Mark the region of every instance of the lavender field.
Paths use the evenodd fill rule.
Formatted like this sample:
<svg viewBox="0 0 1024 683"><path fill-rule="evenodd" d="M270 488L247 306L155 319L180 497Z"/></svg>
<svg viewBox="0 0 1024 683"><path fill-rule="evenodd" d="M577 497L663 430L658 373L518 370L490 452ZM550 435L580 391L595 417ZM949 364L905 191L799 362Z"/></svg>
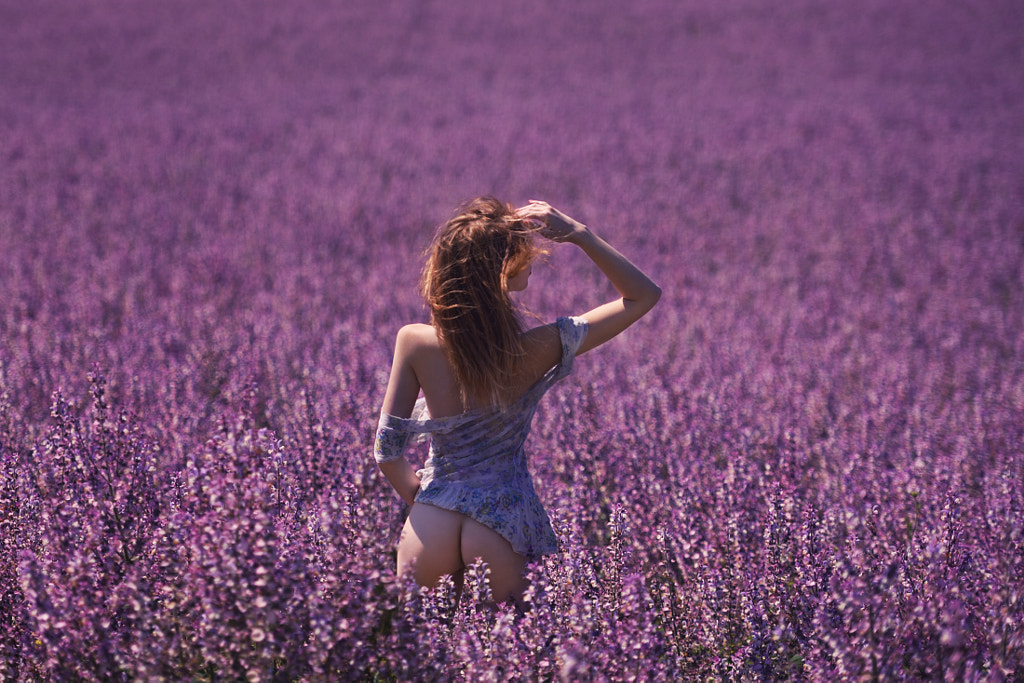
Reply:
<svg viewBox="0 0 1024 683"><path fill-rule="evenodd" d="M1024 8L1018 0L830 0L418 1L0 0L0 680L463 680L1024 680ZM397 328L427 316L415 290L424 247L456 205L484 193L519 204L541 198L579 218L651 273L665 293L655 311L615 341L586 356L541 405L528 446L532 470L565 551L533 567L532 611L480 610L485 574L473 567L462 604L454 609L449 586L426 592L395 578L394 549L406 509L377 470L370 451ZM614 294L583 255L562 245L537 269L521 302L544 320L584 311Z"/></svg>

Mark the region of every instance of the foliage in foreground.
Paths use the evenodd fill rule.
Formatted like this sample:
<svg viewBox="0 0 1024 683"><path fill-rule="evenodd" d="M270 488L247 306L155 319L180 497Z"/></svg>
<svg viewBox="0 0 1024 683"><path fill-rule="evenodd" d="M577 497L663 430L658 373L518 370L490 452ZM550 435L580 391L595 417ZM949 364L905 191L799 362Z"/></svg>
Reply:
<svg viewBox="0 0 1024 683"><path fill-rule="evenodd" d="M1020 7L1015 0L928 3L639 0L610 12L606 3L579 3L561 12L545 0L486 3L332 2L55 2L8 4L0 13L0 397L0 680L779 680L1019 680L1024 674L1024 204ZM414 291L420 251L456 202L488 192L515 202L542 197L584 221L651 272L666 294L652 314L611 344L588 355L543 401L528 446L538 488L565 550L534 567L530 612L480 609L483 568L469 571L465 600L455 609L449 586L423 592L394 578L394 548L404 511L371 462L370 444L397 326L424 316ZM582 312L612 295L580 255L559 248L521 299L543 319Z"/></svg>

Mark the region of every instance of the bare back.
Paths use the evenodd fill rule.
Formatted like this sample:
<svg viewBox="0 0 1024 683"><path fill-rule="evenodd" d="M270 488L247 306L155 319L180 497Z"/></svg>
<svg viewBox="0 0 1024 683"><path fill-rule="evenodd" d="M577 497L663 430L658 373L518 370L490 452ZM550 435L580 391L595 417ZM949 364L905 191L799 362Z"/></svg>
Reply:
<svg viewBox="0 0 1024 683"><path fill-rule="evenodd" d="M475 404L463 405L452 368L445 356L434 328L426 324L412 324L401 328L399 338L408 337L408 350L401 360L397 351L395 361L404 360L416 379L416 383L422 391L431 415L438 418L456 415L472 409L483 407ZM562 352L558 334L553 325L542 325L522 333L526 352L512 392L513 396L521 394L540 379L546 371L557 363Z"/></svg>

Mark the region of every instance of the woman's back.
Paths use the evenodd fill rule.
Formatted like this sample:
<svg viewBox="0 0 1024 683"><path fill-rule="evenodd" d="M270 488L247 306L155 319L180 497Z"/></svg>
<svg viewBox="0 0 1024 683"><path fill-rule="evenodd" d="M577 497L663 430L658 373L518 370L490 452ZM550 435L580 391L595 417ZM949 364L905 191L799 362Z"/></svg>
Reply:
<svg viewBox="0 0 1024 683"><path fill-rule="evenodd" d="M488 407L470 398L464 403L456 381L455 373L443 350L435 328L427 324L409 324L400 329L398 344L404 344L408 350L408 358L426 402L430 415L438 418L457 415L467 411ZM553 366L560 360L561 346L558 333L554 325L544 325L526 331L522 334L524 353L512 386L508 388L508 401L512 402L532 386Z"/></svg>
<svg viewBox="0 0 1024 683"><path fill-rule="evenodd" d="M517 554L526 558L534 558L557 550L557 543L546 514L530 480L524 446L537 405L548 389L571 372L575 356L587 333L587 322L581 318L560 318L553 326L559 340L560 360L538 378L511 403L503 407L487 406L447 416L431 416L427 419L381 416L380 427L384 434L406 435L428 433L432 436L430 453L423 469L418 472L420 487L415 502L455 512L477 521L500 534ZM378 452L388 459L404 446L404 437L379 445Z"/></svg>

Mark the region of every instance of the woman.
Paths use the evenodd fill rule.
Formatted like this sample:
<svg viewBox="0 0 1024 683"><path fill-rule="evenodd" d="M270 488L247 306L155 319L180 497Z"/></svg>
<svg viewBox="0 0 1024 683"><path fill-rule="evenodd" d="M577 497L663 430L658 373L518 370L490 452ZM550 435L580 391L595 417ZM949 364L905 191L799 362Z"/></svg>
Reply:
<svg viewBox="0 0 1024 683"><path fill-rule="evenodd" d="M398 331L393 362L375 442L375 458L391 485L411 507L398 546L398 574L411 571L419 585L434 586L443 575L453 575L459 583L463 569L480 558L490 566L490 586L495 602L518 601L526 585L523 570L527 561L557 550L556 539L527 471L523 447L538 400L551 385L571 372L574 356L589 351L619 334L653 307L662 292L646 275L585 226L539 200L517 210L492 198L479 198L466 205L440 229L430 250L421 285L431 312L431 324L408 324ZM573 243L589 256L622 296L577 317L562 317L555 323L524 330L509 293L527 288L533 258L544 251L534 240L537 233L551 241ZM402 454L411 435L431 433L430 454L423 470L416 472ZM430 419L409 418L424 402Z"/></svg>

